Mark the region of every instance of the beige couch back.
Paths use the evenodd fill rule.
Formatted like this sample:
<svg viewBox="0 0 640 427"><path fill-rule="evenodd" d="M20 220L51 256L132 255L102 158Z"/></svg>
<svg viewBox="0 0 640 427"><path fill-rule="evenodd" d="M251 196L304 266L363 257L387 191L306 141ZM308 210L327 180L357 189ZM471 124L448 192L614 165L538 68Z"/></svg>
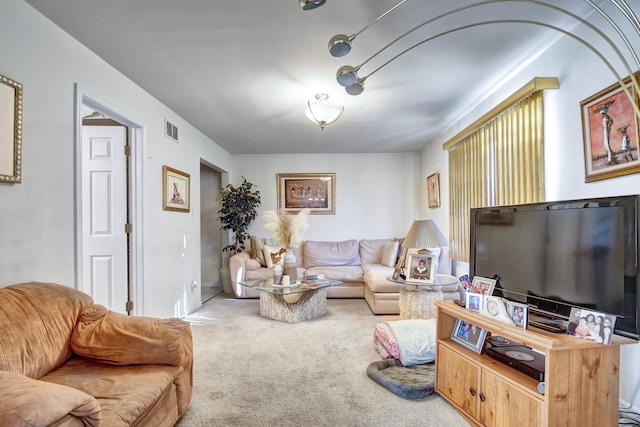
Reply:
<svg viewBox="0 0 640 427"><path fill-rule="evenodd" d="M71 336L79 314L83 307L92 304L92 297L70 287L49 283L31 282L0 288L0 370L13 372L37 379L59 366L71 356Z"/></svg>

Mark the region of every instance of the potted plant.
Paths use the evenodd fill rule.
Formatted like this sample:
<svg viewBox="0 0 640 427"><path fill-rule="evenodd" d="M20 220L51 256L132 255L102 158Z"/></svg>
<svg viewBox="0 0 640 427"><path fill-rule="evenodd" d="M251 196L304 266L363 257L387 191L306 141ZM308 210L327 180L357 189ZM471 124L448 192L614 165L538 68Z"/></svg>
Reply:
<svg viewBox="0 0 640 427"><path fill-rule="evenodd" d="M245 242L249 237L247 231L250 224L257 216L257 209L261 203L260 192L253 189L254 185L242 177L243 181L241 185L235 187L229 184L221 190L221 209L217 212L220 214L219 219L222 225L220 230L231 230L234 234L234 243L223 247L223 251L229 251L234 254L245 250Z"/></svg>

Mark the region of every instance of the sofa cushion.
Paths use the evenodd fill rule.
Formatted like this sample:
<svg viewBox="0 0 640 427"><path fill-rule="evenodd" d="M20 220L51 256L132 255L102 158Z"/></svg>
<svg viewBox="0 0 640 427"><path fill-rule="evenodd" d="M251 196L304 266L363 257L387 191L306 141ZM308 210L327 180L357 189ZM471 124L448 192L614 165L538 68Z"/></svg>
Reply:
<svg viewBox="0 0 640 427"><path fill-rule="evenodd" d="M380 264L382 259L383 254L385 245L391 241L391 239L362 239L359 243L359 253L361 260L361 264Z"/></svg>
<svg viewBox="0 0 640 427"><path fill-rule="evenodd" d="M78 316L83 307L93 303L91 297L72 288L58 284L33 282L14 285L0 288L0 300L2 304L0 310L0 371L8 371L18 373L33 378L38 378L59 366L71 356L70 340Z"/></svg>
<svg viewBox="0 0 640 427"><path fill-rule="evenodd" d="M360 258L358 251L359 245L356 239L344 241L336 242L304 241L304 261L303 266L307 268L318 266L353 266L362 264Z"/></svg>
<svg viewBox="0 0 640 427"><path fill-rule="evenodd" d="M398 283L387 280L387 277L393 276L394 268L385 266L380 264L368 264L363 265L364 275L364 281L367 287L372 291L376 293L386 293L391 292L398 293L403 288L403 284Z"/></svg>
<svg viewBox="0 0 640 427"><path fill-rule="evenodd" d="M43 377L41 381L70 386L91 396L95 396L102 409L102 425L112 427L139 425L159 425L140 423L149 413L156 410L158 402L163 403L163 398L169 389L174 387L173 383L176 376L183 368L166 365L136 365L120 366L108 365L76 357L72 357L67 363ZM173 401L171 405L164 404L160 411L170 410L172 414L164 415L169 419L178 419L175 397L172 397Z"/></svg>
<svg viewBox="0 0 640 427"><path fill-rule="evenodd" d="M326 279L337 280L344 282L359 282L360 284L364 281L362 266L321 266L319 267L312 267L305 270L306 277L307 276L323 274Z"/></svg>

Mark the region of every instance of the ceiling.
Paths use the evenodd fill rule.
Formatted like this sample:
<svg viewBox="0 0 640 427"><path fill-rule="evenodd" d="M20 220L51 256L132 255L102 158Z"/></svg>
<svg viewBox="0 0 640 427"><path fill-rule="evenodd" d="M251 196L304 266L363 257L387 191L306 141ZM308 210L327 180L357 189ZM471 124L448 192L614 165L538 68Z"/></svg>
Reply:
<svg viewBox="0 0 640 427"><path fill-rule="evenodd" d="M538 25L518 23L481 25L446 34L412 49L367 78L365 91L359 96L348 95L335 79L336 70L343 65L358 65L401 34L427 20L458 7L475 3L467 0L407 1L357 36L350 55L337 59L328 54L327 41L336 33L354 34L400 1L396 0L328 0L324 6L303 12L296 0L55 0L25 0L52 21L232 154L322 153L374 153L415 152L444 134L459 117L469 111L525 60L556 39L561 33ZM529 19L569 29L576 23L565 14L529 2L515 1L473 7L422 27L397 42L360 69L361 78L412 44L465 24L501 19ZM328 93L331 103L345 106L341 119L321 130L304 116L307 101L320 92ZM591 10L586 3L572 0L544 0L583 16Z"/></svg>

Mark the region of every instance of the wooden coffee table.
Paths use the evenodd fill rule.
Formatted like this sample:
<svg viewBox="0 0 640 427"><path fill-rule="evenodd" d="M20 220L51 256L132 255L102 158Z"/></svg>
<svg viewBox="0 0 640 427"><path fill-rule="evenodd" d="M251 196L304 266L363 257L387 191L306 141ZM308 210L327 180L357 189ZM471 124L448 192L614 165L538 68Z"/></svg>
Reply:
<svg viewBox="0 0 640 427"><path fill-rule="evenodd" d="M260 291L260 316L287 323L295 323L316 318L326 314L326 288L341 284L341 281L324 279L311 282L302 282L296 285L286 286L280 286L274 285L272 280L240 282L240 285Z"/></svg>

